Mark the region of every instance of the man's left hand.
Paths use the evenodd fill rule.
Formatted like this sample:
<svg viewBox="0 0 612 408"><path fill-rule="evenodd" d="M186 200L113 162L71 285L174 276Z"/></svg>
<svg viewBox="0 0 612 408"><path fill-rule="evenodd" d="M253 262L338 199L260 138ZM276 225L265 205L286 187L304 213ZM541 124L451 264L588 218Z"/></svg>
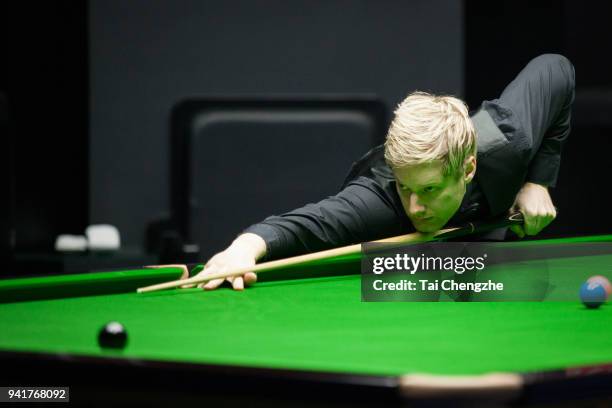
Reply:
<svg viewBox="0 0 612 408"><path fill-rule="evenodd" d="M526 182L516 196L515 201L510 212L520 211L523 215L524 219L524 225L514 225L509 228L521 238L527 235L536 235L553 221L556 217L556 211L549 193L547 187L538 184Z"/></svg>

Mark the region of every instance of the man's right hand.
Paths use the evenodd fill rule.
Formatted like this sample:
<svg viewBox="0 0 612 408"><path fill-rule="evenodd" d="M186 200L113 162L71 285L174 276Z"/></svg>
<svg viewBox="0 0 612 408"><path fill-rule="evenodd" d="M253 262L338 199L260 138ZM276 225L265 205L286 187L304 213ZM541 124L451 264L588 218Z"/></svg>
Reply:
<svg viewBox="0 0 612 408"><path fill-rule="evenodd" d="M229 247L213 256L206 264L203 270L195 276L204 276L216 273L228 271L239 268L254 266L257 260L264 256L266 252L266 244L264 240L256 234L246 233L238 237ZM257 281L257 275L251 271L241 276L231 277L212 280L206 283L200 284L197 287L209 290L216 289L226 280L231 283L234 290L243 290L246 285L251 285Z"/></svg>

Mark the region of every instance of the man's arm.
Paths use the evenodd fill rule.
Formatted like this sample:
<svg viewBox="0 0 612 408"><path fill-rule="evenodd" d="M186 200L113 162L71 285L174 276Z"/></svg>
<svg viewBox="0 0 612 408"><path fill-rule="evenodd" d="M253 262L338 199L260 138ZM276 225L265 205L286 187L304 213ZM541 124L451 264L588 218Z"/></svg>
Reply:
<svg viewBox="0 0 612 408"><path fill-rule="evenodd" d="M520 210L525 218L524 226L515 226L511 229L520 236L537 234L556 218L556 211L547 188L556 186L561 160L562 148L570 133L571 109L575 93L575 75L573 66L569 60L563 56L550 54L541 56L532 60L516 79L504 92L501 98L511 102L514 107L513 111L520 117L523 129L531 139L533 149L525 183L517 195L511 211ZM516 102L523 97L523 103Z"/></svg>
<svg viewBox="0 0 612 408"><path fill-rule="evenodd" d="M269 217L260 223L247 228L228 248L212 257L201 274L220 272L225 269L255 265L258 260L268 260L288 257L297 255L401 234L409 231L411 224L390 194L374 180L364 177L359 177L336 195L314 204L310 204L282 215ZM251 273L241 278L228 278L235 290L242 290L244 285L256 282L256 275ZM204 285L204 289L213 289L219 286L224 280L214 280Z"/></svg>
<svg viewBox="0 0 612 408"><path fill-rule="evenodd" d="M265 240L267 247L266 260L282 258L298 255L380 238L404 232L411 225L400 207L402 203L394 202L389 188L385 189L372 179L364 177L359 177L334 196L278 216L272 216L246 229L245 232L256 234Z"/></svg>
<svg viewBox="0 0 612 408"><path fill-rule="evenodd" d="M533 116L531 126L534 143L537 149L530 163L526 181L548 187L552 187L556 185L560 164L562 149L570 133L571 127L571 109L575 96L575 77L573 65L566 57L556 56L548 61L541 69L540 77L545 79L540 80L540 91L544 96L542 101L549 106L536 108L541 112Z"/></svg>

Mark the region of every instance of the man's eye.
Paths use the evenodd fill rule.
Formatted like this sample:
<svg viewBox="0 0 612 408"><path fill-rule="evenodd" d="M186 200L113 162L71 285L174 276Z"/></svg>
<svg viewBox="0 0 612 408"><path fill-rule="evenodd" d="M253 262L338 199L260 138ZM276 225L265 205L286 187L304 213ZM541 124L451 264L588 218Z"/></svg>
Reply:
<svg viewBox="0 0 612 408"><path fill-rule="evenodd" d="M436 190L436 187L432 186L429 186L424 189L424 190L427 194L428 193L432 192Z"/></svg>
<svg viewBox="0 0 612 408"><path fill-rule="evenodd" d="M409 188L408 187L401 184L399 184L399 186L400 190L405 191L409 191Z"/></svg>

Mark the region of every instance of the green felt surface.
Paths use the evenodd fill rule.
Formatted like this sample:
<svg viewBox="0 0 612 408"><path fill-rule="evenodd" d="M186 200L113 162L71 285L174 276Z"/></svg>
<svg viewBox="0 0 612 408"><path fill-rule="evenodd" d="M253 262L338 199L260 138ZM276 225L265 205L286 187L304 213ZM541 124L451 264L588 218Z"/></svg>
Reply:
<svg viewBox="0 0 612 408"><path fill-rule="evenodd" d="M263 282L241 293L225 289L205 293L196 289L167 291L145 294L127 293L0 304L0 350L83 354L101 356L117 356L201 363L391 375L419 372L442 374L475 374L496 371L535 371L573 366L612 362L612 307L608 303L596 310L587 310L578 300L567 302L478 302L471 303L439 302L366 303L360 301L360 275L298 280ZM102 351L96 343L97 332L107 321L118 320L128 328L129 344L122 352ZM558 270L598 272L611 266L610 258L582 257L549 261Z"/></svg>
<svg viewBox="0 0 612 408"><path fill-rule="evenodd" d="M164 267L162 268L148 268L92 273L37 277L0 280L0 303L40 299L68 297L130 292L139 287L183 278L183 269L176 267Z"/></svg>

